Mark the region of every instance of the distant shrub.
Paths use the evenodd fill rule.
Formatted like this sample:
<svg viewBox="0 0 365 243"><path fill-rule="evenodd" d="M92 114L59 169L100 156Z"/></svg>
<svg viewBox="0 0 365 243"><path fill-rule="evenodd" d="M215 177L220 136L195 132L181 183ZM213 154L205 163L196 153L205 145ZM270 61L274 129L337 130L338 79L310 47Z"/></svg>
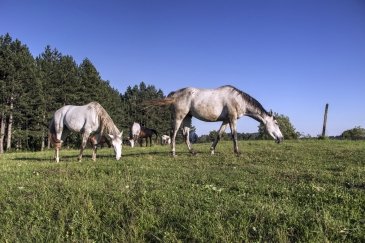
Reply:
<svg viewBox="0 0 365 243"><path fill-rule="evenodd" d="M342 136L343 139L350 139L352 140L365 139L365 129L360 127L361 126L358 126L354 128L349 130L344 131L341 136Z"/></svg>

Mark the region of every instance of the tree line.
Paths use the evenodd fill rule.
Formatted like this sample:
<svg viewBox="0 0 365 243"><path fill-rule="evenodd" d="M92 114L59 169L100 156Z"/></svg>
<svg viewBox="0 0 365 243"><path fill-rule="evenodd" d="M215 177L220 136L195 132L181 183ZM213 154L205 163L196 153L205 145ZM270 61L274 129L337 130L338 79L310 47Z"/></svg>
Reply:
<svg viewBox="0 0 365 243"><path fill-rule="evenodd" d="M106 81L101 78L97 70L90 60L86 58L78 65L71 55L65 55L47 45L39 56L33 57L27 46L17 39L13 40L9 34L0 35L0 153L14 149L42 150L49 145L48 136L48 124L54 112L66 104L83 105L96 100L106 109L118 128L128 131L130 125L135 121L139 122L144 125L152 127L162 133L170 126L170 114L167 108L146 109L141 105L144 100L164 97L162 90L156 88L152 85L147 85L143 82L133 87L129 86L123 95ZM70 145L79 144L79 136L73 134L67 139Z"/></svg>

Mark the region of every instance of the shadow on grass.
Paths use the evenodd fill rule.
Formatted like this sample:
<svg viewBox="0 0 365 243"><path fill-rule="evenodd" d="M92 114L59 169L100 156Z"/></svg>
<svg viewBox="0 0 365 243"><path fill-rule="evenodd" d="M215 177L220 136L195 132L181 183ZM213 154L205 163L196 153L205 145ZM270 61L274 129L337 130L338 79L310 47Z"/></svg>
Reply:
<svg viewBox="0 0 365 243"><path fill-rule="evenodd" d="M133 151L129 150L128 152L122 154L122 157L120 161L123 161L123 158L128 158L148 156L154 155L159 156L163 156L173 158L171 151L137 151L139 150ZM13 161L24 161L37 163L38 162L45 162L56 163L52 153L52 156L47 155L43 157L24 156L24 155L10 159ZM183 157L198 157L202 156L204 157L211 156L210 152L204 151L196 151L195 149L195 154L193 154L188 151L176 151L176 158ZM78 154L76 151L75 154L66 154L64 155L60 154L60 163L65 162L67 163L78 162ZM97 154L96 162L101 159L106 159L115 160L115 156L111 153L109 154ZM92 161L92 154L84 154L83 157L82 162L87 161ZM225 155L225 152L216 152L214 156L220 156Z"/></svg>

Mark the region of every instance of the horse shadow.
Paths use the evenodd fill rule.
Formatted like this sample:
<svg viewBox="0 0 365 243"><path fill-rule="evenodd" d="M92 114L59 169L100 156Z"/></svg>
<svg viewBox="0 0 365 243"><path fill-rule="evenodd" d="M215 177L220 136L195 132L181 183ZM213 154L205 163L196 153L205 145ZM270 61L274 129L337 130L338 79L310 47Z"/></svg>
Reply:
<svg viewBox="0 0 365 243"><path fill-rule="evenodd" d="M131 158L135 157L153 155L171 157L171 151L132 151L134 152L128 151L128 153L122 155L121 161L125 158ZM41 158L39 158L20 156L22 157L17 157L10 159L13 161L26 161L31 163L46 162L55 163L55 160L53 156L49 156ZM60 157L60 162L69 163L78 162L78 156L77 154L75 155L65 155ZM202 155L206 153L200 151L196 151L195 150L196 154L193 154L188 151L179 151L179 155L184 156L196 156L200 154ZM115 156L111 154L110 155L106 154L98 154L97 157L96 162L100 159L115 159ZM92 161L92 155L84 154L83 157L82 161Z"/></svg>

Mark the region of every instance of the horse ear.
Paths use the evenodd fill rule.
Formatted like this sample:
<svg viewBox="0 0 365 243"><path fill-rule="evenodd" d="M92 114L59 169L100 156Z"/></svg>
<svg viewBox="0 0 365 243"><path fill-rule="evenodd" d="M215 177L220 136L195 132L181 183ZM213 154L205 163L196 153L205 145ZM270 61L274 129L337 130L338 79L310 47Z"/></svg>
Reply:
<svg viewBox="0 0 365 243"><path fill-rule="evenodd" d="M114 136L110 134L108 134L109 138L113 140L114 138Z"/></svg>

